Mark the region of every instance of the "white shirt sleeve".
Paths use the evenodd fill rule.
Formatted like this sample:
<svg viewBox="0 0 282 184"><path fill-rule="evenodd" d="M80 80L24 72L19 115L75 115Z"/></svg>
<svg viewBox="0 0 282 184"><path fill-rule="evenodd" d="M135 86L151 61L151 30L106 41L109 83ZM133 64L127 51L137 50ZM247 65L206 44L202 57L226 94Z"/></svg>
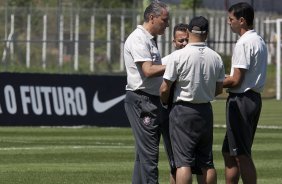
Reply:
<svg viewBox="0 0 282 184"><path fill-rule="evenodd" d="M175 81L176 80L178 75L177 71L178 63L177 61L172 58L174 58L174 54L170 54L168 58L169 62L165 63L167 64L166 67L166 68L163 78L171 81Z"/></svg>

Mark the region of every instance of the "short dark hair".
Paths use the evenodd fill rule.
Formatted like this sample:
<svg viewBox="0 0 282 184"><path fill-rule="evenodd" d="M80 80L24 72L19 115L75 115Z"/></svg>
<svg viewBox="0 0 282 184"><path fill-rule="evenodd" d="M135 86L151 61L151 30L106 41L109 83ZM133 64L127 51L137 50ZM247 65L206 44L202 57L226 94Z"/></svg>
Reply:
<svg viewBox="0 0 282 184"><path fill-rule="evenodd" d="M253 26L254 15L254 11L253 7L249 4L245 2L241 2L236 4L235 4L231 6L228 10L229 13L233 12L234 16L238 19L242 17L246 20L248 26Z"/></svg>
<svg viewBox="0 0 282 184"><path fill-rule="evenodd" d="M151 2L149 6L145 9L144 14L144 21L147 22L149 21L149 17L151 13L152 14L157 17L161 15L163 9L168 9L168 6L164 3L160 1L155 1Z"/></svg>
<svg viewBox="0 0 282 184"><path fill-rule="evenodd" d="M174 26L173 34L174 38L175 36L176 31L180 31L185 32L188 30L188 24L180 23Z"/></svg>

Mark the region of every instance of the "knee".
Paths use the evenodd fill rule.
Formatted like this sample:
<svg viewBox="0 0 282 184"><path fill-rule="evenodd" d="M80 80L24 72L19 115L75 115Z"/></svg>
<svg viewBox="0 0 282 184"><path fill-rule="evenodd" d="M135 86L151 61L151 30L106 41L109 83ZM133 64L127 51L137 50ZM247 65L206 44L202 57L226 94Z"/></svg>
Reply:
<svg viewBox="0 0 282 184"><path fill-rule="evenodd" d="M239 155L235 157L235 159L238 164L243 163L248 163L252 162L252 158L250 156L246 155Z"/></svg>
<svg viewBox="0 0 282 184"><path fill-rule="evenodd" d="M233 167L237 165L237 162L235 157L230 155L229 153L222 153L224 160L225 166L228 167Z"/></svg>

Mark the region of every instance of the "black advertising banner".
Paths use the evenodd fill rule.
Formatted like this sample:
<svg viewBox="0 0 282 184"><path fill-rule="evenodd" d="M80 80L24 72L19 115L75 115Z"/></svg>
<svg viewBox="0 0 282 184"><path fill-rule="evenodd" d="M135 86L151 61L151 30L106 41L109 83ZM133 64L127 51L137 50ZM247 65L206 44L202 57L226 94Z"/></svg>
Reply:
<svg viewBox="0 0 282 184"><path fill-rule="evenodd" d="M123 101L125 97L126 76L105 76L83 75L38 74L3 73L2 73L0 73L0 126L22 126L26 125L33 126L65 126L82 125L105 126L110 126L127 127L129 124L125 113Z"/></svg>

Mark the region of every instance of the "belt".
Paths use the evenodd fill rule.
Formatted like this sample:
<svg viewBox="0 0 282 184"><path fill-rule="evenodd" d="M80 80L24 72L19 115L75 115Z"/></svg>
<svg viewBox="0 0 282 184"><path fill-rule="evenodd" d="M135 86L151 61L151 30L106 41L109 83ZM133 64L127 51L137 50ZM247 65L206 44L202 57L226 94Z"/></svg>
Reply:
<svg viewBox="0 0 282 184"><path fill-rule="evenodd" d="M235 93L229 92L229 95L232 96L241 96L251 94L259 95L261 94L252 90L248 90L248 91L241 93Z"/></svg>
<svg viewBox="0 0 282 184"><path fill-rule="evenodd" d="M180 104L184 105L182 104L186 105L184 104L189 105L199 105L210 104L210 102L200 103L192 103L188 101L184 101L180 100L182 101L178 101L173 104L178 105L182 105Z"/></svg>

